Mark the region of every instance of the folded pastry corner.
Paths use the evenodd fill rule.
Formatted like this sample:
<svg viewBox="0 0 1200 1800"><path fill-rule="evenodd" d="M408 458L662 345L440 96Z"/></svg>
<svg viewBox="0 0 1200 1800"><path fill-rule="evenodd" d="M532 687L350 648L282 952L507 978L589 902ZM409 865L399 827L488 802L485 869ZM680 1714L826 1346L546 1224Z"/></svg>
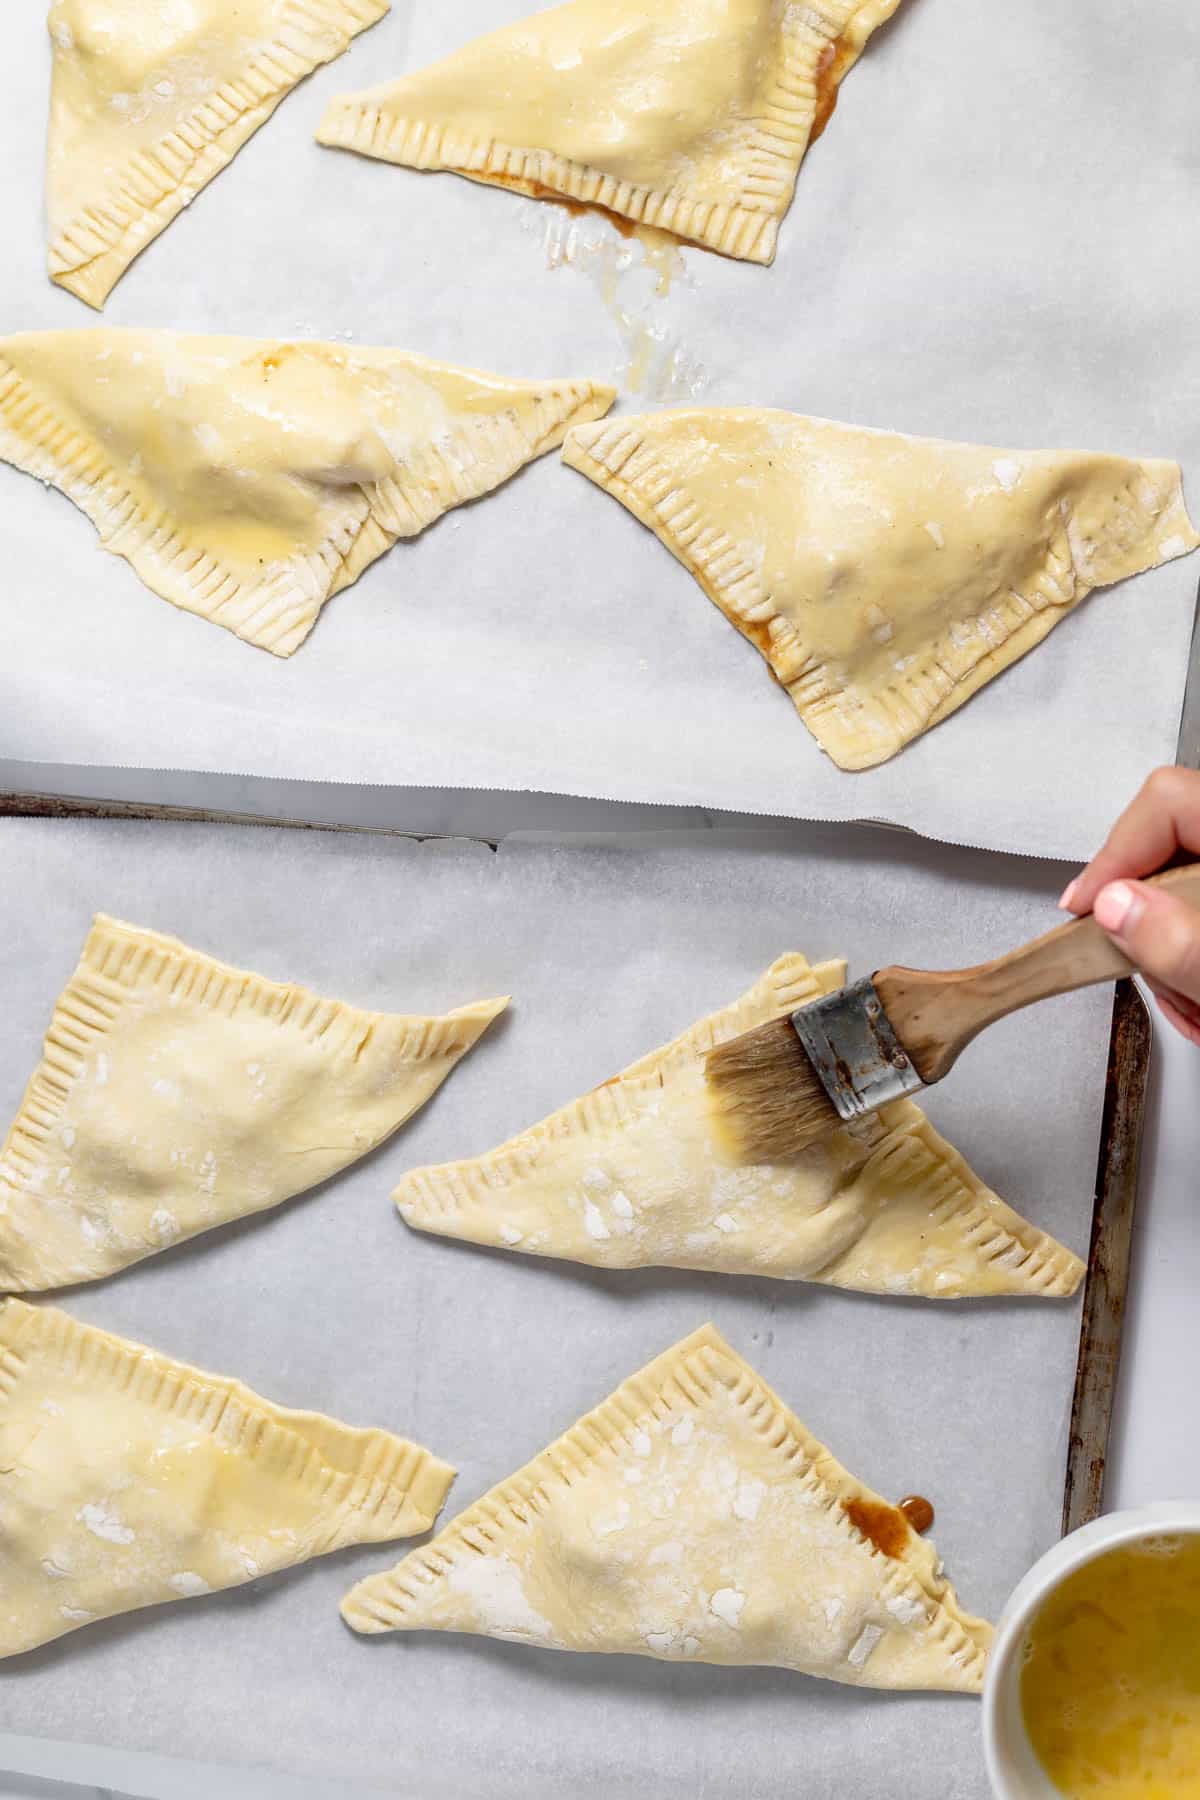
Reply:
<svg viewBox="0 0 1200 1800"><path fill-rule="evenodd" d="M40 1060L0 1152L0 1291L38 1291L96 1279L215 1226L275 1206L355 1162L401 1126L426 1102L507 1004L507 999L482 1000L437 1017L369 1012L225 964L172 938L100 915L92 925L75 972L57 1001Z"/></svg>
<svg viewBox="0 0 1200 1800"><path fill-rule="evenodd" d="M530 195L599 207L735 258L770 264L806 149L828 123L840 84L875 29L893 14L901 0L814 0L808 5L780 5L777 0L573 0L478 39L424 71L332 101L317 133L319 142L421 170L445 170Z"/></svg>
<svg viewBox="0 0 1200 1800"><path fill-rule="evenodd" d="M708 1049L842 985L845 963L810 966L801 954L781 957L742 998L498 1148L468 1160L412 1170L392 1195L406 1223L417 1229L491 1246L607 1267L669 1266L813 1281L847 1289L939 1299L1000 1295L1065 1296L1074 1293L1084 1269L1078 1257L1021 1217L984 1184L911 1101L901 1100L836 1130L803 1155L777 1164L736 1165L727 1160L713 1126L703 1064Z"/></svg>
<svg viewBox="0 0 1200 1800"><path fill-rule="evenodd" d="M422 1447L381 1429L350 1427L324 1415L272 1405L234 1379L207 1373L85 1324L52 1307L0 1300L0 1509L4 1522L4 1605L0 1612L0 1656L19 1654L93 1621L143 1607L229 1588L348 1545L391 1540L428 1531L443 1504L455 1471Z"/></svg>
<svg viewBox="0 0 1200 1800"><path fill-rule="evenodd" d="M991 1625L963 1612L932 1547L912 1529L906 1516L845 1470L711 1325L648 1364L549 1448L392 1569L356 1584L342 1604L343 1618L360 1633L429 1629L475 1633L561 1650L639 1654L663 1660L778 1667L862 1687L979 1692L992 1635Z"/></svg>
<svg viewBox="0 0 1200 1800"><path fill-rule="evenodd" d="M1030 649L1092 591L1191 552L1200 542L1188 516L1177 463L1065 451L1012 451L918 438L755 407L670 411L577 427L566 436L563 460L610 493L658 536L734 626L759 650L820 746L844 770L863 770L890 758Z"/></svg>
<svg viewBox="0 0 1200 1800"><path fill-rule="evenodd" d="M354 36L386 15L389 0L189 0L186 6L147 5L144 0L52 0L48 19L53 59L47 158L48 266L51 279L97 309L135 258L227 164L301 78L345 52Z"/></svg>
<svg viewBox="0 0 1200 1800"><path fill-rule="evenodd" d="M62 491L93 522L105 549L126 558L154 594L284 658L305 641L325 603L400 539L414 537L449 509L492 492L529 462L559 445L568 426L596 419L611 407L616 390L589 380L519 381L388 349L95 328L0 337L0 458Z"/></svg>

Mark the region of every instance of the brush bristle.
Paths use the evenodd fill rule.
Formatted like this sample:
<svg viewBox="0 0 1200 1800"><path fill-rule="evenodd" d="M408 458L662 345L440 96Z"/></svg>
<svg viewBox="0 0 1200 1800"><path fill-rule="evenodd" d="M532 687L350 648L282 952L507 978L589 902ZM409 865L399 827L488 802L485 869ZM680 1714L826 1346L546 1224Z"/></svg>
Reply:
<svg viewBox="0 0 1200 1800"><path fill-rule="evenodd" d="M706 1058L706 1077L710 1095L712 1121L720 1143L735 1160L749 1163L781 1161L801 1153L842 1123L790 1021L785 1017L769 1022L711 1050Z"/></svg>

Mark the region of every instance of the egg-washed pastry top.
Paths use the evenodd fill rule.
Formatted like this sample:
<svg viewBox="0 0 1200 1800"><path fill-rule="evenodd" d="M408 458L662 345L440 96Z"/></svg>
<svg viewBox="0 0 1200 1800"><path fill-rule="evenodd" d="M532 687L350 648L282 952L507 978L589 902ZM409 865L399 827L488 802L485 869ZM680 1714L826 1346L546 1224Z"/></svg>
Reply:
<svg viewBox="0 0 1200 1800"><path fill-rule="evenodd" d="M228 163L302 77L344 53L354 36L388 13L386 0L63 0L52 0L48 17L53 59L47 162L48 263L51 279L98 309L131 262Z"/></svg>
<svg viewBox="0 0 1200 1800"><path fill-rule="evenodd" d="M841 81L876 28L896 11L898 0L574 0L482 37L426 70L333 101L317 133L320 142L418 169L448 171L524 193L594 205L736 258L770 264L805 151L827 122Z"/></svg>
<svg viewBox="0 0 1200 1800"><path fill-rule="evenodd" d="M1178 464L1080 452L1003 450L920 438L755 407L672 410L579 427L567 435L563 459L614 496L661 539L737 629L758 648L818 743L841 768L857 771L885 761L1042 640L1091 591L1190 552L1200 541L1186 512Z"/></svg>
<svg viewBox="0 0 1200 1800"><path fill-rule="evenodd" d="M416 535L448 510L492 491L532 459L559 445L568 425L599 417L614 401L614 389L588 380L524 381L441 363L401 351L335 344L97 329L0 337L0 458L61 489L94 523L104 548L126 558L155 594L285 658L304 641L325 603L398 541Z"/></svg>

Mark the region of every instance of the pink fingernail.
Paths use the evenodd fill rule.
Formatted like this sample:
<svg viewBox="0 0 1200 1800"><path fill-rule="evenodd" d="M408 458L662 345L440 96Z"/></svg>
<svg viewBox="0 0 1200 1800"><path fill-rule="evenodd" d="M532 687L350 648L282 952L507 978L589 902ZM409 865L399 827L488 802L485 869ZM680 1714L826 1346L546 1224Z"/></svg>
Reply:
<svg viewBox="0 0 1200 1800"><path fill-rule="evenodd" d="M1105 931L1119 935L1133 927L1141 910L1141 903L1135 889L1126 882L1114 882L1103 888L1097 896L1093 910L1097 921Z"/></svg>
<svg viewBox="0 0 1200 1800"><path fill-rule="evenodd" d="M1058 908L1062 910L1072 910L1073 900L1079 885L1079 878L1075 878L1065 888L1057 903Z"/></svg>

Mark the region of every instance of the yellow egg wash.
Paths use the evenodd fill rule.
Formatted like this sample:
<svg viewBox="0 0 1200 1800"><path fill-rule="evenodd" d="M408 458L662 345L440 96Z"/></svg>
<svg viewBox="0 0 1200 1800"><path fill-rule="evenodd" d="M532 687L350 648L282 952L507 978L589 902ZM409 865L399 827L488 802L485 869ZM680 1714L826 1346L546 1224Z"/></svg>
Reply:
<svg viewBox="0 0 1200 1800"><path fill-rule="evenodd" d="M1058 1789L1073 1800L1102 1795L1108 1800L1200 1800L1200 1535L1164 1535L1111 1551L1074 1572L1046 1601L1031 1626L1021 1678L1021 1703L1026 1730L1040 1762Z"/></svg>

